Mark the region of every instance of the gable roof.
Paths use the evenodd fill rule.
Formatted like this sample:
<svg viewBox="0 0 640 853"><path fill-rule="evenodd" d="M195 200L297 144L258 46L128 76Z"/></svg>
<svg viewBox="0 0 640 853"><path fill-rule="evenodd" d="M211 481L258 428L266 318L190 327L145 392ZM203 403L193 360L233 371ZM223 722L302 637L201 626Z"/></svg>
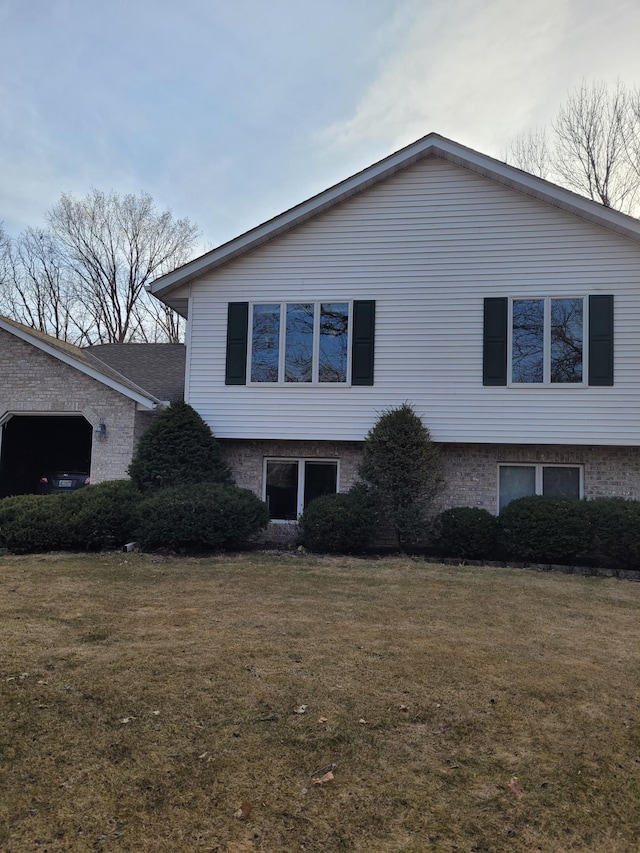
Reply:
<svg viewBox="0 0 640 853"><path fill-rule="evenodd" d="M147 408L153 409L161 402L159 398L145 390L100 359L94 356L88 351L29 327L0 315L0 329L1 329L65 363Z"/></svg>
<svg viewBox="0 0 640 853"><path fill-rule="evenodd" d="M184 396L186 349L185 345L180 343L107 343L84 348L83 352L96 357L139 386L163 401L182 400Z"/></svg>
<svg viewBox="0 0 640 853"><path fill-rule="evenodd" d="M433 132L356 174L226 243L155 280L149 287L149 291L186 317L186 298L172 297L172 291L281 235L312 218L401 171L409 168L421 159L432 156L440 158L598 225L640 242L640 221L596 202L434 133Z"/></svg>

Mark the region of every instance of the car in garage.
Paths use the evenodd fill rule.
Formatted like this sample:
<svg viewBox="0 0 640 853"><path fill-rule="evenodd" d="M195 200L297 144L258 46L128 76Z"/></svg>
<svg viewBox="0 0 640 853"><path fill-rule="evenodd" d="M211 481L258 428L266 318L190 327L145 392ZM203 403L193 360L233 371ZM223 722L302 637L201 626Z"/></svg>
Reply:
<svg viewBox="0 0 640 853"><path fill-rule="evenodd" d="M81 472L65 469L60 469L47 472L40 476L39 480L38 489L38 494L58 494L74 492L86 486L90 485L90 476L88 472Z"/></svg>

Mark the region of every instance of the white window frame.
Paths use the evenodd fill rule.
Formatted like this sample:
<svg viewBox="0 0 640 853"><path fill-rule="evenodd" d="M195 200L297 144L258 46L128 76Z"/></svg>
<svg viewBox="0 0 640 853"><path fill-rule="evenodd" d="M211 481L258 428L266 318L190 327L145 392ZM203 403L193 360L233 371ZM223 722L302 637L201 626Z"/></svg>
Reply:
<svg viewBox="0 0 640 853"><path fill-rule="evenodd" d="M545 468L577 468L579 471L579 499L584 499L584 465L580 463L564 463L546 462L542 463L524 462L511 462L507 463L498 463L497 484L497 494L496 513L499 514L500 510L500 472L502 468L513 467L526 467L535 469L535 495L543 495L543 472Z"/></svg>
<svg viewBox="0 0 640 853"><path fill-rule="evenodd" d="M282 524L295 524L303 511L304 505L305 467L306 463L328 463L336 465L336 493L340 493L340 460L335 458L313 457L278 457L272 456L263 458L262 500L267 504L267 469L268 463L274 462L281 463L298 463L297 502L296 508L297 519L271 519L271 523Z"/></svg>
<svg viewBox="0 0 640 853"><path fill-rule="evenodd" d="M305 300L301 298L297 300L257 300L250 302L247 356L247 384L258 387L326 387L337 388L350 387L351 383L352 340L353 328L353 300L337 298L328 298L317 300ZM320 326L321 305L330 303L346 304L348 309L347 352L346 378L345 382L320 382L318 378L319 372ZM310 304L314 306L313 351L312 357L313 361L312 378L311 382L285 382L286 333L286 323L287 305ZM253 321L254 309L255 305L278 305L280 310L278 369L278 382L259 382L251 380L252 364L253 334Z"/></svg>
<svg viewBox="0 0 640 853"><path fill-rule="evenodd" d="M520 295L509 298L508 327L508 351L507 355L508 385L517 388L583 388L588 386L588 321L589 300L585 294L564 295L549 296L530 295ZM582 299L583 305L582 375L582 382L551 382L551 301L562 299ZM513 302L523 300L539 300L544 302L543 329L543 382L517 382L513 380Z"/></svg>

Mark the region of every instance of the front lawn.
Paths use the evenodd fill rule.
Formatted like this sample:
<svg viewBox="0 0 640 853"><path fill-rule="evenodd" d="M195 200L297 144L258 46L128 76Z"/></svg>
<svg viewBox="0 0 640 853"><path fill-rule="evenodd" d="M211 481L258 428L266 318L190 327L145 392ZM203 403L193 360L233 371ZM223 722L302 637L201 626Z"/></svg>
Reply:
<svg viewBox="0 0 640 853"><path fill-rule="evenodd" d="M292 851L393 853L625 851L636 850L640 833L640 584L518 570L443 567L403 558L363 559L257 554L200 559L178 559L131 554L0 557L0 849L9 853L75 851L217 851L225 853Z"/></svg>

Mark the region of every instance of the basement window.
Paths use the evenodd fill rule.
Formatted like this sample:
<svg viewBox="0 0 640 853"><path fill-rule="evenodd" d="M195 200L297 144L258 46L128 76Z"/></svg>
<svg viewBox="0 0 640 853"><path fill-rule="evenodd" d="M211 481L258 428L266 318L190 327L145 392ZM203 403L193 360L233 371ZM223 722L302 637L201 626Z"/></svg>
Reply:
<svg viewBox="0 0 640 853"><path fill-rule="evenodd" d="M266 459L265 464L264 482L265 486L265 498L272 520L281 521L295 521L311 500L324 495L336 493L338 484L338 460L296 459Z"/></svg>
<svg viewBox="0 0 640 853"><path fill-rule="evenodd" d="M583 466L544 464L499 464L499 511L512 501L518 498L535 495L541 495L572 498L579 499L583 497Z"/></svg>

